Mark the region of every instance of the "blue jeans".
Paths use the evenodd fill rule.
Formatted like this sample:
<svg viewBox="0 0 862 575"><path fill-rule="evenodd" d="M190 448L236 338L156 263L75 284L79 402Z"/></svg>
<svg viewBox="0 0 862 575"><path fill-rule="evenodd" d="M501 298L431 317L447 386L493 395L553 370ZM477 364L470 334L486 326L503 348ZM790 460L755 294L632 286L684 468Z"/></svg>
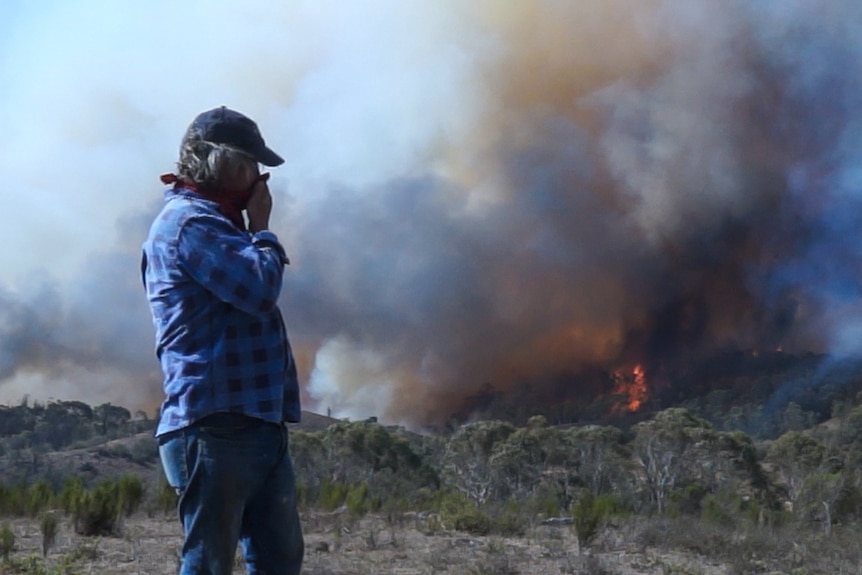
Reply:
<svg viewBox="0 0 862 575"><path fill-rule="evenodd" d="M230 575L238 542L242 548L248 575L299 575L302 565L304 546L296 505L294 472L288 450L287 431L284 427L233 414L215 414L196 424L159 438L159 451L168 482L180 495L178 509L184 533L180 575Z"/></svg>

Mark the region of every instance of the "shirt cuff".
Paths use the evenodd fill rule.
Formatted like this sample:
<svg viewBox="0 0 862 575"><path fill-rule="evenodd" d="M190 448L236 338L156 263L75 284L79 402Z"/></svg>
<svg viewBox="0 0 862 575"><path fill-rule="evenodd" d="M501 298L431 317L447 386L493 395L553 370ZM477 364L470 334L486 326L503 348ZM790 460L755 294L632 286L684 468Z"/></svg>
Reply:
<svg viewBox="0 0 862 575"><path fill-rule="evenodd" d="M283 265L289 265L289 260L283 247L274 233L268 230L263 230L252 234L252 243L257 246L261 246L261 245L274 248L278 253L282 261Z"/></svg>

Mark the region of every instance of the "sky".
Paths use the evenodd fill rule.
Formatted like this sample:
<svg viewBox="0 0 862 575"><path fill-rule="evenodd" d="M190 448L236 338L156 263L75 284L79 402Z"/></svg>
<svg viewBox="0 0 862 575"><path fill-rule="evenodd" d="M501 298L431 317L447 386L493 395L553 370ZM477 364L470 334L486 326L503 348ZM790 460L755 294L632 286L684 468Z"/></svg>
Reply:
<svg viewBox="0 0 862 575"><path fill-rule="evenodd" d="M162 395L152 327L139 276L140 246L163 199L158 176L173 169L180 137L196 113L223 104L254 117L269 145L287 160L270 181L275 203L272 225L291 257L280 301L300 367L305 408L342 417L380 416L386 422L422 424L445 418L487 385L503 393L524 382L540 387L583 368L630 369L667 358L729 349L780 349L854 356L862 329L860 228L862 57L862 5L852 0L712 0L336 1L188 1L4 0L0 5L0 187L4 225L0 229L0 401L72 399L154 410Z"/></svg>

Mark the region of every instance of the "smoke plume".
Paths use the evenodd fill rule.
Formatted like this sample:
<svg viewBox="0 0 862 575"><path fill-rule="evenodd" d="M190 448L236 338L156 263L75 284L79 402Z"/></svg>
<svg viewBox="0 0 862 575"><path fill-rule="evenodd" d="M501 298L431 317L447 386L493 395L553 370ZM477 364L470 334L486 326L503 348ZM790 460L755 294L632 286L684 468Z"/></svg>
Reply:
<svg viewBox="0 0 862 575"><path fill-rule="evenodd" d="M154 405L161 394L150 325L137 270L138 248L159 205L158 173L171 170L179 137L196 112L224 103L256 118L269 144L288 160L271 178L276 207L273 225L291 256L281 303L304 375L306 407L338 415L419 424L442 420L488 386L503 394L524 381L540 389L585 369L647 366L724 349L776 349L854 355L862 324L860 300L862 151L862 6L850 0L790 1L627 0L455 2L253 2L241 11L226 2L111 6L81 1L37 8L15 3L1 28L0 162L8 223L0 233L7 259L0 286L0 396L103 398Z"/></svg>

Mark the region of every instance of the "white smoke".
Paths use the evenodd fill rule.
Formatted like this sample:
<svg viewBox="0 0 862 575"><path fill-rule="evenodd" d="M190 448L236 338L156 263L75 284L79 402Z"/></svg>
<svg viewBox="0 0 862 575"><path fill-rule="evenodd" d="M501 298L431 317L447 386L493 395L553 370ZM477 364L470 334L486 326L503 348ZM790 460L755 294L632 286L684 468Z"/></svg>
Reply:
<svg viewBox="0 0 862 575"><path fill-rule="evenodd" d="M607 365L636 353L657 354L710 345L794 344L800 349L837 344L859 331L850 271L862 260L853 208L858 206L862 41L858 31L862 7L849 0L802 2L675 0L551 2L370 1L122 2L71 0L63 2L6 2L0 9L0 179L4 197L0 296L0 401L51 397L154 405L161 395L150 324L138 273L138 248L161 201L157 175L172 169L179 137L195 113L224 103L257 119L269 144L288 160L271 178L276 204L273 226L291 254L282 303L307 387L307 407L339 414L419 421L442 417L487 383L504 390L518 381L541 381L592 363Z"/></svg>

